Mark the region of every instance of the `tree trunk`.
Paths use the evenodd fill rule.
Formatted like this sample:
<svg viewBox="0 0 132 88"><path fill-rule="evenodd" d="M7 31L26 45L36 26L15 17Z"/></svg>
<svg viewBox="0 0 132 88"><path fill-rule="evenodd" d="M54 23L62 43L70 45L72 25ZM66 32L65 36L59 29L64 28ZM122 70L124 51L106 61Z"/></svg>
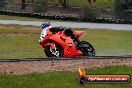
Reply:
<svg viewBox="0 0 132 88"><path fill-rule="evenodd" d="M65 7L67 7L69 0L64 0L62 5Z"/></svg>

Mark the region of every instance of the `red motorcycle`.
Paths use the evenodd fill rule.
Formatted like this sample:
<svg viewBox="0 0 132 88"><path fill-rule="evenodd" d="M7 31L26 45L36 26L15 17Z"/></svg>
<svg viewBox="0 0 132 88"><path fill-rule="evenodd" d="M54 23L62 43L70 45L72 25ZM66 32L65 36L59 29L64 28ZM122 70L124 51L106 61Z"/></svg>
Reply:
<svg viewBox="0 0 132 88"><path fill-rule="evenodd" d="M51 27L49 23L44 23L40 26L42 27L42 31L40 37L39 43L41 44L44 49L44 51L47 57L66 57L83 56L95 56L95 50L93 46L89 43L85 41L80 41L79 38L84 32L85 31L75 31L73 32L69 29L62 28L58 27L57 29L57 27L55 28ZM69 36L71 35L75 36L73 37Z"/></svg>

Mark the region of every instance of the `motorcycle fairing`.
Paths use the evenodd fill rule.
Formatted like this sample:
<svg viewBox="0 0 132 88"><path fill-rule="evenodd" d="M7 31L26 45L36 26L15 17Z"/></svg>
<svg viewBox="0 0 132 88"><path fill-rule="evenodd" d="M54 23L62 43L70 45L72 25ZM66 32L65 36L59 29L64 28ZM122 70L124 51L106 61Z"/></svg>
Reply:
<svg viewBox="0 0 132 88"><path fill-rule="evenodd" d="M53 35L49 37L49 40L51 40L59 44L60 46L61 44L61 46L64 50L63 49L64 53L64 56L69 57L73 56L77 56L80 55L78 56L82 55L82 52L79 50L77 50L75 45L73 41L70 37L66 36L64 36L58 35L60 36L56 35ZM71 46L69 46L69 43L73 45ZM65 41L64 42L64 40L65 40Z"/></svg>
<svg viewBox="0 0 132 88"><path fill-rule="evenodd" d="M40 43L43 47L50 44L51 43L47 43L52 41L53 43L53 41L58 44L61 45L61 46L64 50L63 49L64 53L64 57L78 56L82 55L82 52L79 50L77 50L75 45L72 39L66 35L62 32L59 32L55 34L50 34L49 30L47 30L47 35L49 36L45 36L41 42ZM72 46L69 46L69 44L72 44ZM50 45L53 46L53 44Z"/></svg>

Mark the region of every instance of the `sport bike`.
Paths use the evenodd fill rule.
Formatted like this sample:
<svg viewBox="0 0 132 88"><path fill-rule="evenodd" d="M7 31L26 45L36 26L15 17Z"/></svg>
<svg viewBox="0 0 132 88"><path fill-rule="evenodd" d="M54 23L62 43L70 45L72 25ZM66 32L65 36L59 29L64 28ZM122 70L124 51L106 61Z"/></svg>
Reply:
<svg viewBox="0 0 132 88"><path fill-rule="evenodd" d="M53 27L50 26L48 27L47 27L43 29L42 30L39 41L40 45L42 45L42 46L44 49L44 51L47 57L67 57L82 56L95 56L95 50L93 46L89 43L85 41L81 41L79 40L80 36L84 34L84 31L73 31L73 32L75 36L78 40L78 42L74 41L74 39L70 38L72 37L65 33L66 28L63 29L65 30L54 32L53 32L49 30Z"/></svg>

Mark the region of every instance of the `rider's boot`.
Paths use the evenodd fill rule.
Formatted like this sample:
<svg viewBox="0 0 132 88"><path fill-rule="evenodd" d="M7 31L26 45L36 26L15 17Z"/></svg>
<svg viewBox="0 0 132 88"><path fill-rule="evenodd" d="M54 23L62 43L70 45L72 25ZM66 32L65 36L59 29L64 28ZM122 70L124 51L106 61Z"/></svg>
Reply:
<svg viewBox="0 0 132 88"><path fill-rule="evenodd" d="M73 40L75 44L77 49L79 49L79 46L81 42L75 35L74 33L72 36L71 34L71 37Z"/></svg>

